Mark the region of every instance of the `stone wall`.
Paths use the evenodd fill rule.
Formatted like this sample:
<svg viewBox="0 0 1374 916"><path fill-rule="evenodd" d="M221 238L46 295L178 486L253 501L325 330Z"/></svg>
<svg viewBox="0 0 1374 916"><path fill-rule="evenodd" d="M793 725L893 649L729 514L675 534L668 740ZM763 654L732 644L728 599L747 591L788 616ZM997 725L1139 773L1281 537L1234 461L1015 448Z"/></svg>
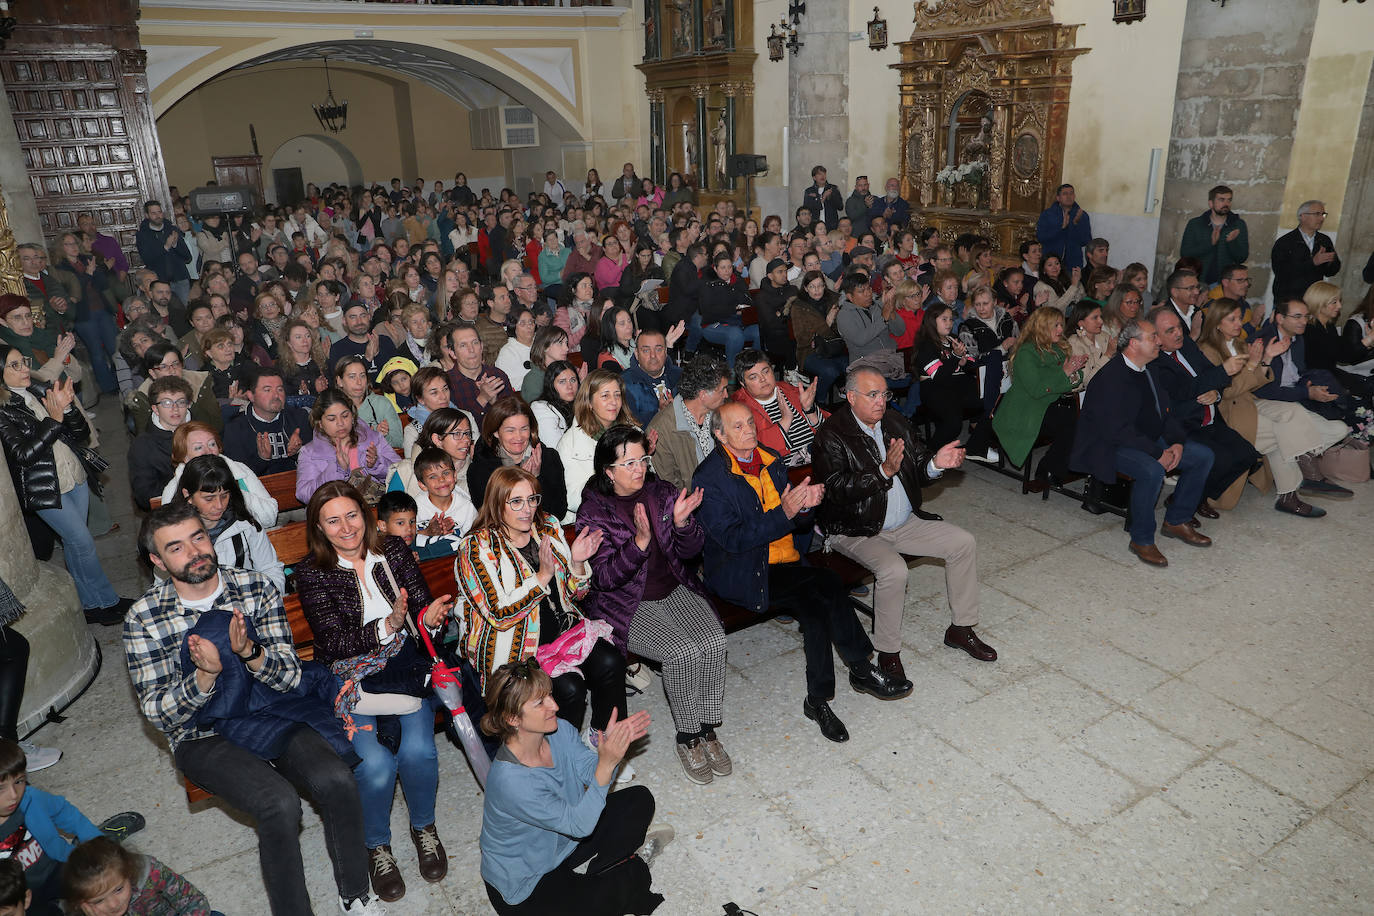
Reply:
<svg viewBox="0 0 1374 916"><path fill-rule="evenodd" d="M811 2L798 25L799 38L804 44L796 56L789 55L789 148L783 151L789 159L788 207L781 213L785 230L794 224L792 214L800 204L805 188L811 183L810 169L817 164L826 165L829 180L847 194L849 189L849 12L847 4L835 2Z"/></svg>
<svg viewBox="0 0 1374 916"><path fill-rule="evenodd" d="M1209 0L1188 0L1165 178L1156 261L1152 280L1157 288L1176 259L1185 222L1206 209L1208 188L1223 183L1235 189L1233 208L1247 220L1253 295L1258 296L1270 284L1269 251L1280 226L1291 228L1292 214L1281 214L1317 4L1275 0L1253 0L1225 8Z"/></svg>
<svg viewBox="0 0 1374 916"><path fill-rule="evenodd" d="M1362 271L1374 248L1374 73L1371 73L1361 117L1342 210L1341 230L1336 237L1336 246L1343 265L1341 275L1336 279L1340 282L1347 313L1361 301L1371 285L1363 280Z"/></svg>

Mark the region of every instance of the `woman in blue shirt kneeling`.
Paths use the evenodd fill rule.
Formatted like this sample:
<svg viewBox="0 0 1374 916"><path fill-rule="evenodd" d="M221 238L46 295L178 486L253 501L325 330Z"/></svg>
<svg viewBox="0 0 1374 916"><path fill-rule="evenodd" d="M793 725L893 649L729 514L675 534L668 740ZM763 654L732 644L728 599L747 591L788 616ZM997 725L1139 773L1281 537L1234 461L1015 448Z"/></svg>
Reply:
<svg viewBox="0 0 1374 916"><path fill-rule="evenodd" d="M650 891L649 863L673 837L672 827L649 828L656 806L649 789L637 785L607 794L628 745L646 734L650 716L643 710L619 721L614 711L595 752L584 747L574 726L558 718L550 679L534 658L501 666L488 677L482 730L502 741L488 777L481 840L481 873L497 914L539 914L543 916L617 916L653 913L664 898ZM586 862L585 875L574 871Z"/></svg>

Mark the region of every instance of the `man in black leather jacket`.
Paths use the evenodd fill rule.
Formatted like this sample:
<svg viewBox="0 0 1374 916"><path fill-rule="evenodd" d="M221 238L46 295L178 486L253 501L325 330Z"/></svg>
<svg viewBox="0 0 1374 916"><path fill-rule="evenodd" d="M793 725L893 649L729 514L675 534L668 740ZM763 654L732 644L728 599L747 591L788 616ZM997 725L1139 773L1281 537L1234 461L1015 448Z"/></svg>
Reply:
<svg viewBox="0 0 1374 916"><path fill-rule="evenodd" d="M995 661L998 655L975 634L979 605L974 536L934 514L921 511L921 486L962 464L965 453L956 440L933 453L916 438L909 421L889 405L890 395L882 374L864 367L850 372L844 389L848 406L839 408L820 426L812 449L815 480L826 485L825 496L818 510L818 520L834 549L873 571L876 580L874 645L878 652L878 668L890 676L905 678L899 654L901 624L909 571L902 554L936 557L945 561L947 590L954 621L945 634L944 643L982 661Z"/></svg>

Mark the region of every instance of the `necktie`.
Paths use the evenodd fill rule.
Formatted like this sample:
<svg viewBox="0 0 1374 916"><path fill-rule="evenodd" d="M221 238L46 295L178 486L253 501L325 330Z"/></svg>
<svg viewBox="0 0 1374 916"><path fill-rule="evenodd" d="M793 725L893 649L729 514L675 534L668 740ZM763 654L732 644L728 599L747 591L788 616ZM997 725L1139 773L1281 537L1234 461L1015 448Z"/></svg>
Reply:
<svg viewBox="0 0 1374 916"><path fill-rule="evenodd" d="M1202 425L1207 426L1213 422L1213 408L1209 405L1203 405L1203 418ZM1192 377L1196 377L1196 374L1188 364L1184 362L1176 350L1171 355L1179 365L1183 367Z"/></svg>
<svg viewBox="0 0 1374 916"><path fill-rule="evenodd" d="M1142 373L1145 377L1150 388L1158 416L1163 419L1163 412L1162 407L1155 384L1147 368Z"/></svg>

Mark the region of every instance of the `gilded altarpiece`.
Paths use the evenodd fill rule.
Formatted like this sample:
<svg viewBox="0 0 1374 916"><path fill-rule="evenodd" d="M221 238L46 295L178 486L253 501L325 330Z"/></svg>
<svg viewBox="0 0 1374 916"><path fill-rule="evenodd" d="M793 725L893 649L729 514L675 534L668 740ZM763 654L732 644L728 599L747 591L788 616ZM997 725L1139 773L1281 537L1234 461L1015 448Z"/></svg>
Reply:
<svg viewBox="0 0 1374 916"><path fill-rule="evenodd" d="M1089 50L1075 47L1076 26L1053 22L1050 0L942 0L935 6L916 0L912 39L899 43L901 62L892 66L900 73L900 178L902 195L912 203L916 226L933 225L947 241L966 231L986 236L1004 258L1014 255L1020 242L1033 237L1035 221L1061 181L1073 58ZM961 166L977 180L951 181Z"/></svg>
<svg viewBox="0 0 1374 916"><path fill-rule="evenodd" d="M698 203L709 205L720 198L743 199L742 184L725 174L728 157L737 152L753 152L753 72L754 68L752 0L642 0L645 35L645 56L637 68L644 74L650 107L649 172L656 182L666 185L669 174L677 172L698 192Z"/></svg>

